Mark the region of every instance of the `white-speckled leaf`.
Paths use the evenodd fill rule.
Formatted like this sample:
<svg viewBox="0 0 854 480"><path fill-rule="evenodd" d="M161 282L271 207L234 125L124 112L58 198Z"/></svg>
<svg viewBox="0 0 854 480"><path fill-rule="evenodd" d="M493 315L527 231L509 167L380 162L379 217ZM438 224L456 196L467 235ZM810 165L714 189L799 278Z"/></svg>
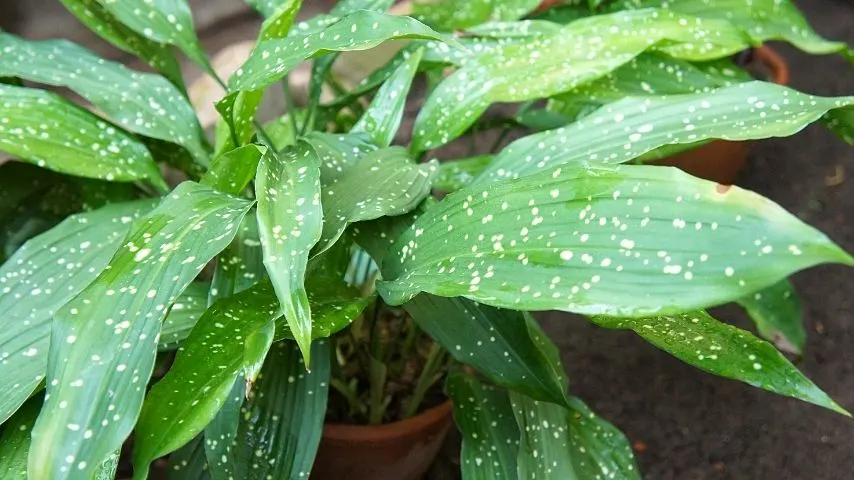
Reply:
<svg viewBox="0 0 854 480"><path fill-rule="evenodd" d="M195 324L207 308L208 295L210 288L210 284L205 282L192 282L180 295L172 306L162 325L158 347L161 351L175 349L189 334Z"/></svg>
<svg viewBox="0 0 854 480"><path fill-rule="evenodd" d="M168 480L209 480L212 478L206 458L203 435L199 435L189 443L172 454L168 457L169 465Z"/></svg>
<svg viewBox="0 0 854 480"><path fill-rule="evenodd" d="M773 345L745 331L718 321L702 310L683 314L634 319L596 317L590 319L595 323L608 329L631 329L650 343L692 366L721 377L737 380L778 394L792 397L842 413L848 414L787 360Z"/></svg>
<svg viewBox="0 0 854 480"><path fill-rule="evenodd" d="M87 287L54 315L47 374L48 399L33 432L33 444L30 456L30 474L38 478L64 479L89 478L95 468L123 443L135 424L142 402L145 386L153 369L161 324L170 306L210 260L231 241L252 203L226 195L192 182L184 182L164 198L155 210L137 222L105 270Z"/></svg>
<svg viewBox="0 0 854 480"><path fill-rule="evenodd" d="M115 127L54 93L22 87L0 85L0 106L2 113L0 129L0 149L41 167L68 174L111 181L129 181L147 180L161 188L166 188L165 182L145 145L124 131Z"/></svg>
<svg viewBox="0 0 854 480"><path fill-rule="evenodd" d="M230 461L221 465L229 478L252 480L308 478L320 440L326 409L331 356L327 339L312 343L312 356L314 360L310 373L306 371L298 346L293 342L287 341L279 342L271 349L251 396L243 405L232 447Z"/></svg>
<svg viewBox="0 0 854 480"><path fill-rule="evenodd" d="M521 394L511 391L509 395L520 433L520 440L518 456L518 475L521 480L533 478L579 480L604 478L624 480L640 480L640 474L634 459L631 447L625 436L611 424L597 416L580 400L572 398L569 408L534 400Z"/></svg>
<svg viewBox="0 0 854 480"><path fill-rule="evenodd" d="M664 95L672 95L709 93L719 88L754 80L748 73L727 60L712 62L696 65L686 61L673 58L660 52L645 52L606 76L572 90L553 97L548 104L549 111L557 112L571 118L591 112L604 104L620 100L626 97L652 97Z"/></svg>
<svg viewBox="0 0 854 480"><path fill-rule="evenodd" d="M163 44L174 45L184 52L187 56L203 69L207 71L212 70L202 47L195 33L192 13L186 0L97 0L99 4L125 25L147 39Z"/></svg>
<svg viewBox="0 0 854 480"><path fill-rule="evenodd" d="M302 5L302 0L283 0L276 5L269 14L265 15L266 18L261 27L258 39L260 41L287 37L296 16Z"/></svg>
<svg viewBox="0 0 854 480"><path fill-rule="evenodd" d="M478 184L552 170L565 164L610 164L626 162L664 145L694 143L710 139L722 139L736 141L793 135L831 110L848 111L854 103L854 97L816 97L774 84L759 81L738 84L708 93L677 95L654 98L628 98L606 105L592 114L568 126L525 137L508 145L473 183Z"/></svg>
<svg viewBox="0 0 854 480"><path fill-rule="evenodd" d="M532 11L540 5L541 0L502 0L498 1L488 0L414 0L412 4L412 15L432 27L444 31L458 30L484 23L490 20L514 20L520 18Z"/></svg>
<svg viewBox="0 0 854 480"><path fill-rule="evenodd" d="M463 480L517 480L517 457L520 435L507 391L487 385L460 371L454 371L447 377L445 389L448 395L453 401L455 423L462 436L462 445L460 455L460 469Z"/></svg>
<svg viewBox="0 0 854 480"><path fill-rule="evenodd" d="M379 147L388 147L396 134L403 116L405 104L412 82L424 51L420 49L408 55L404 55L404 60L379 89L363 115L351 130L352 133L367 132Z"/></svg>
<svg viewBox="0 0 854 480"><path fill-rule="evenodd" d="M311 311L304 285L306 269L310 251L320 238L324 222L321 200L319 161L314 150L304 143L289 147L278 155L268 150L259 163L255 184L256 194L258 198L258 226L264 253L264 263L280 301L282 312L305 356L306 364L310 363L311 321Z"/></svg>
<svg viewBox="0 0 854 480"><path fill-rule="evenodd" d="M566 392L568 381L561 365L557 348L542 331L537 323L531 316L518 311L498 309L479 304L463 298L447 298L422 294L403 305L406 310L424 331L430 335L459 362L470 365L497 385L516 390L537 399L565 405L567 401Z"/></svg>
<svg viewBox="0 0 854 480"><path fill-rule="evenodd" d="M257 219L257 212L253 209L245 216L238 233L232 242L217 258L217 264L214 272L208 297L208 306L212 305L214 301L244 291L266 277Z"/></svg>
<svg viewBox="0 0 854 480"><path fill-rule="evenodd" d="M165 377L156 384L147 395L136 428L137 435L134 452L134 465L136 471L147 471L150 462L181 447L198 435L217 413L231 390L238 376L257 359L246 356L249 339L255 334L267 332L272 335L278 313L278 303L269 283L263 282L257 286L217 301L205 312L180 348L173 365Z"/></svg>
<svg viewBox="0 0 854 480"><path fill-rule="evenodd" d="M294 67L303 61L312 57L335 51L365 50L372 48L387 40L407 38L425 38L437 40L445 38L441 35L410 17L400 17L364 10L359 10L344 17L322 30L304 35L292 35L284 39L261 42L253 51L250 57L228 82L233 91L254 90L260 89L281 79Z"/></svg>
<svg viewBox="0 0 854 480"><path fill-rule="evenodd" d="M208 171L199 183L210 186L222 192L234 195L239 195L253 179L256 173L258 164L267 147L250 144L226 152L214 158Z"/></svg>
<svg viewBox="0 0 854 480"><path fill-rule="evenodd" d="M486 186L472 186L452 194L422 215L398 240L386 257L383 272L387 280L378 284L379 291L390 304L401 304L422 290L441 296L462 296L494 306L527 310L561 310L579 313L637 317L688 311L731 301L773 284L792 273L817 264L832 262L854 265L854 260L825 236L759 194L698 179L673 168L649 166L598 166L585 169L557 168L552 171Z"/></svg>
<svg viewBox="0 0 854 480"><path fill-rule="evenodd" d="M254 349L249 339L261 333L263 338L275 341L292 338L279 309L279 303L270 280L264 280L244 291L218 301L206 311L180 349L174 365L164 379L156 384L147 397L137 428L138 437L134 460L137 469L146 469L150 461L187 443L212 421L233 391L234 382L252 372L264 355L252 353L266 352L266 348ZM312 287L309 293L317 323L312 330L315 339L326 336L352 321L361 311L369 299L361 299L340 283L334 288L327 283ZM218 462L211 467L216 476L223 470ZM217 451L218 446L207 445L207 449ZM215 437L223 434L221 425ZM276 333L271 336L273 325Z"/></svg>
<svg viewBox="0 0 854 480"><path fill-rule="evenodd" d="M689 60L709 60L735 53L747 46L746 39L739 29L722 20L703 20L667 11L648 9L585 18L571 23L554 35L534 37L525 42L516 42L490 49L468 62L441 83L428 97L415 122L412 149L418 151L436 148L456 138L468 129L493 102L517 102L546 97L570 90L607 74L645 51L661 45L683 47L681 51L669 52Z"/></svg>
<svg viewBox="0 0 854 480"><path fill-rule="evenodd" d="M39 394L28 400L8 421L3 424L3 430L0 436L0 478L12 480L27 479L27 461L29 450L31 431L42 406L43 395Z"/></svg>
<svg viewBox="0 0 854 480"><path fill-rule="evenodd" d="M237 433L237 429L240 421L240 411L244 403L247 384L239 374L230 392L224 397L222 405L216 415L204 429L204 458L209 459L207 463L209 476L213 480L230 480L229 468L234 459L231 452L234 446L233 441Z"/></svg>
<svg viewBox="0 0 854 480"><path fill-rule="evenodd" d="M741 0L705 0L701 2L694 0L622 0L614 8L637 8L656 7L703 18L724 19L743 29L757 46L770 40L784 40L809 53L818 54L841 53L847 57L852 58L849 48L842 42L831 42L818 35L791 0L752 0L748 2Z"/></svg>
<svg viewBox="0 0 854 480"><path fill-rule="evenodd" d="M124 128L132 132L178 144L186 148L200 164L207 165L208 157L202 132L191 105L178 89L166 79L158 75L133 71L116 62L103 60L84 48L64 40L27 41L6 33L0 33L0 76L12 76L50 85L66 87L88 100L108 117Z"/></svg>
<svg viewBox="0 0 854 480"><path fill-rule="evenodd" d="M433 188L447 193L451 193L460 189L464 188L473 182L475 178L483 172L494 159L494 155L482 155L478 156L460 159L456 159L440 163L436 179L433 184Z"/></svg>
<svg viewBox="0 0 854 480"><path fill-rule="evenodd" d="M491 21L467 28L466 33L477 37L480 39L487 38L500 39L504 41L517 38L525 38L555 34L560 30L561 25L550 21L538 20L524 20L520 21Z"/></svg>
<svg viewBox="0 0 854 480"><path fill-rule="evenodd" d="M92 212L73 215L50 230L30 240L0 267L0 359L0 384L5 386L0 395L0 423L6 420L30 395L45 376L52 318L56 311L80 292L102 272L131 227L131 222L150 211L156 204L151 199L134 202L111 205Z"/></svg>
<svg viewBox="0 0 854 480"><path fill-rule="evenodd" d="M218 299L228 297L252 287L258 279L266 275L265 271L256 215L252 212L244 218L239 234L232 243L218 258L209 298L211 304ZM209 475L215 480L227 480L227 476L221 467L223 455L230 451L232 439L236 433L239 411L248 386L244 372L239 372L229 394L224 397L222 406L204 430L204 454L209 460ZM248 357L244 351L244 361ZM273 295L271 288L268 294Z"/></svg>
<svg viewBox="0 0 854 480"><path fill-rule="evenodd" d="M96 0L60 0L71 13L90 30L97 34L102 38L120 49L137 56L159 72L177 87L182 90L184 86L179 64L171 50L168 46L151 40L144 37L121 23Z"/></svg>
<svg viewBox="0 0 854 480"><path fill-rule="evenodd" d="M435 161L424 164L415 164L407 150L401 147L388 147L367 154L359 160L335 183L325 184L321 193L324 219L321 237L312 255L319 254L331 247L340 237L349 224L389 216L401 215L414 209L429 193L438 165Z"/></svg>
<svg viewBox="0 0 854 480"><path fill-rule="evenodd" d="M799 355L803 353L807 335L803 322L803 309L800 298L792 285L787 279L767 288L742 298L738 302L746 311L756 326L758 331L762 337L772 342L782 351Z"/></svg>
<svg viewBox="0 0 854 480"><path fill-rule="evenodd" d="M367 133L332 134L314 131L306 135L304 139L314 150L318 155L322 185L331 185L348 175L353 166L357 164L365 155L378 149Z"/></svg>

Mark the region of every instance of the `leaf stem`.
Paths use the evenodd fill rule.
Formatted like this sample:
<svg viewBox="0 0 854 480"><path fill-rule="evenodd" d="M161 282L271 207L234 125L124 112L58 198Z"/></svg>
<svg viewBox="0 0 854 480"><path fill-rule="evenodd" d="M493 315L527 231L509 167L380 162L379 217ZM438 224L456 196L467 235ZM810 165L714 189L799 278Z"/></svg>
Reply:
<svg viewBox="0 0 854 480"><path fill-rule="evenodd" d="M289 74L284 77L282 84L285 102L291 125L292 132L295 140L298 138L302 129L298 124L298 123L295 111L295 103L289 81ZM304 120L308 121L308 117Z"/></svg>
<svg viewBox="0 0 854 480"><path fill-rule="evenodd" d="M443 363L442 358L444 352L437 342L433 342L429 351L427 359L417 382L415 389L411 398L407 405L403 418L409 418L416 414L422 402L427 391L437 379L437 371Z"/></svg>

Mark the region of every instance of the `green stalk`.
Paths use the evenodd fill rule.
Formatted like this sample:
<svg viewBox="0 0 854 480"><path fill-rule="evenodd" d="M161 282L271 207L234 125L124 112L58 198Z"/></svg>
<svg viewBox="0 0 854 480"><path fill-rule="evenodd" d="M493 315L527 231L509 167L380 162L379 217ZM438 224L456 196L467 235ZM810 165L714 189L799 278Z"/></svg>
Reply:
<svg viewBox="0 0 854 480"><path fill-rule="evenodd" d="M286 75L282 81L283 90L286 106L291 124L292 132L295 140L297 139L301 130L297 122L295 111L295 103L289 82L289 75Z"/></svg>
<svg viewBox="0 0 854 480"><path fill-rule="evenodd" d="M369 405L369 414L368 423L372 425L380 424L384 416L387 404L384 400L384 394L388 371L387 367L382 361L383 347L379 337L379 316L382 305L379 299L374 305L374 309L372 323L370 329L370 337L369 380L370 384Z"/></svg>
<svg viewBox="0 0 854 480"><path fill-rule="evenodd" d="M439 377L436 374L442 364L442 359L444 352L438 343L434 342L431 346L427 359L420 375L411 399L407 405L403 418L409 418L416 414L422 402L427 391Z"/></svg>
<svg viewBox="0 0 854 480"><path fill-rule="evenodd" d="M336 378L330 378L330 386L340 393L344 397L348 404L350 411L362 414L366 411L366 407L363 402L360 401L354 389L352 388L340 379Z"/></svg>

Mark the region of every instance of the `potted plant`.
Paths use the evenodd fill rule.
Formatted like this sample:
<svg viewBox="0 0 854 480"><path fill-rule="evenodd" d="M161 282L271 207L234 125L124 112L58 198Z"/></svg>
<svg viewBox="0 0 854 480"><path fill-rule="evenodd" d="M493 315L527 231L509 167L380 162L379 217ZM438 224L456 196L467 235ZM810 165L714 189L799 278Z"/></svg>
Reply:
<svg viewBox="0 0 854 480"><path fill-rule="evenodd" d="M640 477L627 438L570 393L557 350L530 312L554 309L578 313L606 328L630 330L698 369L846 413L764 339L713 319L704 309L775 287L794 271L829 262L851 265L854 259L820 233L758 194L709 182L669 168L625 164L663 149L716 139L747 140L792 134L819 119L849 139L851 98L818 98L772 83L744 79L683 95L620 95L619 76L652 59L710 82L721 80L721 60L777 35L813 52L844 48L785 24L802 21L785 1L754 2L765 15L726 15L711 1L690 15L671 9L649 8L588 15L569 23L517 21L540 3L499 10L502 23L475 21L453 36L412 18L384 13L391 1L346 0L328 14L295 23L300 1L251 2L265 18L253 53L227 81L216 76L195 36L190 11L183 2L63 0L67 8L103 38L145 60L157 73L134 72L66 41L31 41L0 33L0 148L23 162L1 164L3 238L15 238L0 269L0 422L0 462L5 474L38 479L114 478L132 443L133 477L146 479L152 462L165 460L174 478L305 478L344 466L350 478L381 478L378 471L342 458L335 445L360 437L347 447L395 478L419 478L448 428L448 395L463 442L460 454L463 478L595 478L605 472L624 479ZM493 103L514 103L551 121L582 94L594 102L608 94L620 97L559 127L530 134L476 157L423 162L460 137L531 123L533 117L492 118L486 111ZM191 106L171 47L176 47L226 88L213 143L205 137ZM329 71L339 52L365 50L395 38L411 42L354 88L341 85ZM312 76L304 109L291 104L284 117L262 125L255 114L267 88L290 90L288 72L311 58ZM394 145L415 77L424 78L425 99L405 146ZM32 200L65 190L78 199L48 217ZM89 110L33 83L67 88L92 104ZM369 456L390 441L406 453L400 462ZM188 178L175 186L163 180L164 168ZM341 423L370 423L358 433ZM39 219L38 228L23 228L29 218ZM665 82L668 77L644 77L644 82Z"/></svg>

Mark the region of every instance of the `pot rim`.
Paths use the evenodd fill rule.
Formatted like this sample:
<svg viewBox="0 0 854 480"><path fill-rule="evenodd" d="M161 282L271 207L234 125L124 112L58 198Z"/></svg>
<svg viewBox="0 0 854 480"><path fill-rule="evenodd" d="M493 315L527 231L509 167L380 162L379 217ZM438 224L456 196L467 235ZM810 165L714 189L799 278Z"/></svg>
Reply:
<svg viewBox="0 0 854 480"><path fill-rule="evenodd" d="M434 426L450 421L452 417L452 403L450 398L441 404L412 417L391 423L376 425L362 425L325 423L323 429L323 439L346 442L361 441L379 442L396 440L400 438L409 436L413 432L429 429Z"/></svg>
<svg viewBox="0 0 854 480"><path fill-rule="evenodd" d="M790 77L788 65L784 58L774 49L767 45L758 46L754 51L754 61L762 64L769 70L770 76L769 80L774 83L780 85L788 85Z"/></svg>

